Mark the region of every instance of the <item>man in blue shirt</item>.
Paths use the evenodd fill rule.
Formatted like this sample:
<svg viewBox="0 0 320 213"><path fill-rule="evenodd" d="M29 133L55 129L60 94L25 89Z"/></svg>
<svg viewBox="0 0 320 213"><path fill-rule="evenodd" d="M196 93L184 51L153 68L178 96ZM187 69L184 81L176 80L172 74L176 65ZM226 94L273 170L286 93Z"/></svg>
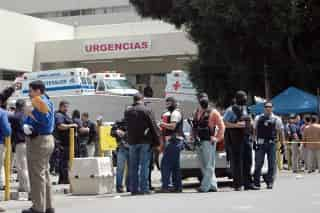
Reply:
<svg viewBox="0 0 320 213"><path fill-rule="evenodd" d="M54 139L52 134L54 129L54 109L53 104L49 98L45 93L45 84L41 81L34 81L29 84L29 93L32 103L33 109L26 109L27 118L25 120L23 128L26 135L28 136L27 149L28 166L30 179L31 191L31 197L33 205L30 209L24 210L21 213L54 213L52 202L51 184L49 170L49 163L50 157L54 149Z"/></svg>
<svg viewBox="0 0 320 213"><path fill-rule="evenodd" d="M5 104L7 98L2 92L0 95L0 135L0 167L1 169L3 165L3 159L5 151L4 144L5 137L7 137L11 135L11 128L8 119L8 114L6 110L1 107L6 105ZM2 180L2 169L0 171L0 180ZM4 212L5 210L0 207L0 212Z"/></svg>
<svg viewBox="0 0 320 213"><path fill-rule="evenodd" d="M252 144L250 140L251 122L250 118L247 111L247 94L243 91L238 91L235 96L235 104L229 107L226 111L224 115L224 120L226 127L225 137L225 141L228 146L230 155L231 166L233 179L233 186L236 191L241 191L243 185L245 190L249 190L254 188L253 186L251 172L250 174L252 163Z"/></svg>

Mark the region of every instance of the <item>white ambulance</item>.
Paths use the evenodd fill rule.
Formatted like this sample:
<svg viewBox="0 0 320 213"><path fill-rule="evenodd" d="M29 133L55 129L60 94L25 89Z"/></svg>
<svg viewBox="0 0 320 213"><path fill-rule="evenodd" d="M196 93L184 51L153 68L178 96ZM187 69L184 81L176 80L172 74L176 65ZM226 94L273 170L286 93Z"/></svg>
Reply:
<svg viewBox="0 0 320 213"><path fill-rule="evenodd" d="M174 97L179 101L188 101L197 102L197 90L194 88L192 83L189 78L189 74L187 72L180 70L173 70L173 71L167 74L166 77L167 83L166 81L165 96L168 97Z"/></svg>
<svg viewBox="0 0 320 213"><path fill-rule="evenodd" d="M94 84L95 88L97 94L109 94L125 96L132 96L138 93L139 91L134 88L126 78L124 74L111 71L105 71L107 72L100 73L96 73L89 75L92 80Z"/></svg>
<svg viewBox="0 0 320 213"><path fill-rule="evenodd" d="M29 83L36 80L42 80L46 86L46 90L47 94L51 96L70 95L83 95L94 94L94 87L93 83L89 77L89 71L85 68L71 68L69 69L62 69L42 71L26 73L21 77L23 77L21 90L20 92L21 96L27 96L29 92Z"/></svg>

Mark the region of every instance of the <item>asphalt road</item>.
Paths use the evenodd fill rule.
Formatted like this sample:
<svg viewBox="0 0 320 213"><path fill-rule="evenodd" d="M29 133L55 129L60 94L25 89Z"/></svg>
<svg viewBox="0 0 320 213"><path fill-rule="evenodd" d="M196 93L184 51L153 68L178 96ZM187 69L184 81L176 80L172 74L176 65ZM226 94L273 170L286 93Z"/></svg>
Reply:
<svg viewBox="0 0 320 213"><path fill-rule="evenodd" d="M114 195L90 196L76 196L64 195L60 194L55 196L56 213L84 213L88 212L92 213L99 212L122 213L122 212L155 213L180 212L189 213L201 213L205 212L216 213L250 212L257 213L275 213L280 212L287 213L292 212L307 213L320 212L320 173L298 175L287 172L283 172L278 175L275 186L273 190L250 191L236 192L230 188L230 184L226 183L220 184L220 192L200 194L195 191L196 184L191 183L187 183L184 193L180 194L155 194L147 196L135 196L112 194ZM1 206L6 208L8 213L14 213L21 212L21 209L29 207L30 203L26 201L11 201L9 202L1 202Z"/></svg>

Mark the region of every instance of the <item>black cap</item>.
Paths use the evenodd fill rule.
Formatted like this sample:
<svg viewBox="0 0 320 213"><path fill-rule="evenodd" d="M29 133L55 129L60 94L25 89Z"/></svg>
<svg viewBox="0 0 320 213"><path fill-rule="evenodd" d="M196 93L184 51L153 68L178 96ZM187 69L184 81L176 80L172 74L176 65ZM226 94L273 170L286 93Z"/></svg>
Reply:
<svg viewBox="0 0 320 213"><path fill-rule="evenodd" d="M293 113L289 115L289 119L295 119L296 118L296 114L293 114Z"/></svg>
<svg viewBox="0 0 320 213"><path fill-rule="evenodd" d="M236 92L235 98L237 99L241 99L246 96L247 96L247 93L244 91L240 90Z"/></svg>
<svg viewBox="0 0 320 213"><path fill-rule="evenodd" d="M202 93L198 94L198 98L199 102L201 100L209 100L208 94L206 93Z"/></svg>
<svg viewBox="0 0 320 213"><path fill-rule="evenodd" d="M141 101L144 99L144 96L140 93L138 93L134 95L133 98L134 103L138 103L136 102Z"/></svg>
<svg viewBox="0 0 320 213"><path fill-rule="evenodd" d="M166 97L166 102L170 102L175 103L176 101L177 100L173 97L168 97L167 99Z"/></svg>
<svg viewBox="0 0 320 213"><path fill-rule="evenodd" d="M22 107L24 107L26 103L25 100L21 99L18 99L15 104L16 108L16 109L20 110L24 108Z"/></svg>

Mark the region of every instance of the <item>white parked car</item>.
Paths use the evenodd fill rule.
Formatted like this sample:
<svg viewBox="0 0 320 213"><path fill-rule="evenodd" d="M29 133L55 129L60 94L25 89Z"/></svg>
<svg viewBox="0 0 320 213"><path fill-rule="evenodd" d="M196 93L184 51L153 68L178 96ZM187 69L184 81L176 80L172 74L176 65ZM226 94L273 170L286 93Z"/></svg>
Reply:
<svg viewBox="0 0 320 213"><path fill-rule="evenodd" d="M195 150L195 146L193 142L186 143L186 148L181 152L180 161L181 174L183 179L191 177L196 177L200 180L202 179L202 175L198 158ZM230 163L227 159L227 153L225 149L224 143L221 142L217 144L216 159L216 166L215 171L217 177L227 177L232 178ZM191 127L189 123L185 119L184 124L184 133L187 139L190 135L191 131ZM262 171L263 175L267 173L268 167L267 162L267 158L265 158L265 162ZM253 153L253 164L251 170L251 174L255 173L254 172L254 150ZM161 163L162 155L160 155L159 159Z"/></svg>

